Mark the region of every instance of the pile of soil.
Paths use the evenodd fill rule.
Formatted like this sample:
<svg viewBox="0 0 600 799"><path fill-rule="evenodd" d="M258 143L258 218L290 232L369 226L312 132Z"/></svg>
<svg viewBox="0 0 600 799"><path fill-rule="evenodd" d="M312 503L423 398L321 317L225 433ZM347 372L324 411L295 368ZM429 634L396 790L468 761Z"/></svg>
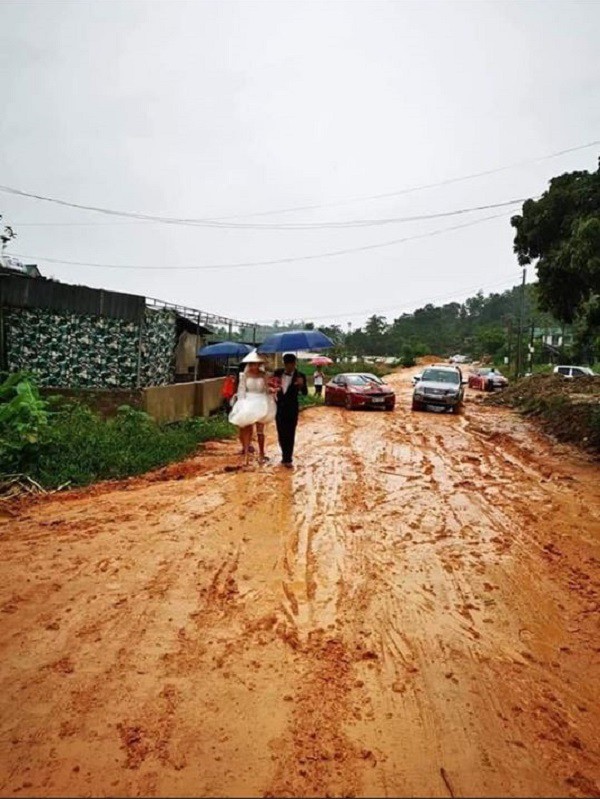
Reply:
<svg viewBox="0 0 600 799"><path fill-rule="evenodd" d="M432 355L424 355L424 356L416 358L416 364L422 366L430 365L436 363L442 363L447 361L447 357Z"/></svg>
<svg viewBox="0 0 600 799"><path fill-rule="evenodd" d="M546 431L551 433L559 440L574 443L584 448L600 454L600 376L568 380L559 375L549 374L540 374L522 379L502 392L486 399L484 403L492 405L503 405L513 407L525 414L538 419Z"/></svg>

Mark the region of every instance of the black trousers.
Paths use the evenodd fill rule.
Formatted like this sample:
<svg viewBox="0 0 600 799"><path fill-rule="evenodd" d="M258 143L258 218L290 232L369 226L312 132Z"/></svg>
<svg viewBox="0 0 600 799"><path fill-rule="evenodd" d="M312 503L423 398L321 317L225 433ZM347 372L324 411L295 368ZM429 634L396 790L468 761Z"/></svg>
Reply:
<svg viewBox="0 0 600 799"><path fill-rule="evenodd" d="M279 444L282 454L282 462L292 463L296 430L298 420L298 410L292 409L278 409L276 417L276 422Z"/></svg>

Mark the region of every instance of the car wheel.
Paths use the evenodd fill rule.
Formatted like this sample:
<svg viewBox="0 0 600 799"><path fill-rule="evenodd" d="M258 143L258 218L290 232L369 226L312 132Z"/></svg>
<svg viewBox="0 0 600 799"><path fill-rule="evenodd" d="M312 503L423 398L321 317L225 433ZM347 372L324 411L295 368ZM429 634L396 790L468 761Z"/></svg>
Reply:
<svg viewBox="0 0 600 799"><path fill-rule="evenodd" d="M394 411L395 407L395 404L390 404L385 406L385 410L389 412L390 412Z"/></svg>
<svg viewBox="0 0 600 799"><path fill-rule="evenodd" d="M347 395L345 401L345 406L347 410L353 410L354 407L350 395Z"/></svg>
<svg viewBox="0 0 600 799"><path fill-rule="evenodd" d="M418 402L413 400L412 405L412 411L421 411L423 408L422 404Z"/></svg>
<svg viewBox="0 0 600 799"><path fill-rule="evenodd" d="M330 397L327 392L326 394L325 392L324 403L325 405L329 406L332 404L331 401Z"/></svg>

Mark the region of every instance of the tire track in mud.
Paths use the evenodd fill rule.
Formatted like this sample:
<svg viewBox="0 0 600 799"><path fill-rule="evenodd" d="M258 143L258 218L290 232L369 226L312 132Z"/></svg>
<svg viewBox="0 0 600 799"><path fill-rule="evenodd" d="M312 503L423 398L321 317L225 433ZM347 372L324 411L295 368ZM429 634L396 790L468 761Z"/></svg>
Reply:
<svg viewBox="0 0 600 799"><path fill-rule="evenodd" d="M421 543L430 550L427 567L415 564L410 570L412 576L424 570L428 579L422 586L423 592L437 594L443 603L442 607L418 601L419 587L413 580L395 608L387 607L379 622L383 641L399 628L398 621L410 611L406 626L417 641L429 627L430 638L420 652L419 683L426 684L431 696L444 687L440 673L431 682L427 674L435 663L436 639L453 641L454 659L462 649L477 668L477 673L466 674L466 679L479 685L479 699L487 694L486 703L502 705L496 698L497 687L481 681L479 664L507 660L509 668L515 659L528 672L533 657L513 630L495 635L500 600L491 596L500 587L486 580L478 591L482 575L493 573L497 581L499 568L502 582L518 594L520 586L505 569L504 563L517 547L519 556L544 554L548 551L527 528L538 519L522 497L544 499L544 491L521 486L510 491L512 475L506 475L506 460L501 451L484 452L472 443L455 451L453 439L457 427L468 434L469 421L464 419L441 435L434 430L457 420L446 417L419 416L419 423L407 421L403 430L405 415L401 411L390 432L393 442L400 441L398 462L394 470L389 468L389 454L395 445L388 445L384 468L372 470L373 478L387 480L386 493L396 498L390 503L406 509L404 516L396 525L400 546L408 539L413 556L415 544ZM503 766L505 759L497 756L502 749L504 725L509 726L508 717L498 709L494 741L495 757L491 746L481 745L489 733L485 728L476 733L475 728L485 721L490 712L477 712L478 725L470 724L474 729L466 736L464 743L467 749L481 749L477 783L470 788L455 777L453 782L462 790L478 793L487 782L487 791L507 793L531 793L532 777L536 795L543 794L544 790L559 796L561 791L539 769L531 768L531 753L521 758L518 749L528 749L522 741L510 742L523 762L509 774ZM568 786L565 790L576 789L590 779L577 772L569 773L566 752L579 745L590 754L589 763L598 763L597 739L588 724L586 746L579 739L570 737L569 726L564 727L560 745L548 762L563 773L560 784ZM493 505L472 492L481 490L481 481L503 483L502 489ZM539 600L539 607L549 604L546 597L556 591L555 574L540 591L530 590L529 601ZM428 481L426 511L414 513L414 507L424 504L425 496L410 472L416 463ZM443 675L449 686L465 681L454 663ZM427 720L414 708L415 717L412 731L422 745L423 735L419 733ZM546 627L565 628L565 619L547 610ZM388 677L395 680L393 690L406 695L406 683L399 683L396 670ZM373 785L373 790L385 791L393 781L389 775ZM375 465L380 460L379 453L367 448L365 440L361 445ZM505 610L523 614L524 608L510 606L510 589L504 598L508 606ZM404 794L422 791L422 787L405 785L396 789ZM465 463L484 467L463 478ZM521 471L534 475L535 484L539 483L539 474L525 465ZM426 766L415 751L408 760ZM397 664L401 658L398 651L395 657L388 657L385 663ZM373 693L380 696L386 692L381 685L374 685ZM444 708L442 704L436 709L438 721L444 717ZM464 735L468 725L461 730L452 729L453 736ZM542 731L532 745L533 749L545 737ZM505 757L515 761L514 751L507 749ZM552 661L546 668L559 670L558 662ZM544 676L530 677L533 687ZM436 791L436 783L434 779L427 791ZM510 616L500 618L506 629ZM469 491L461 493L457 504L457 488ZM517 459L514 454L508 466L513 467ZM456 706L456 698L444 697ZM474 522L479 517L481 523L474 529ZM402 769L406 775L407 764L403 762ZM411 442L406 448L407 431ZM438 730L438 743L444 739ZM462 479L451 479L456 472ZM442 750L437 759L444 761ZM386 478L392 472L395 479ZM597 708L597 693L594 699Z"/></svg>
<svg viewBox="0 0 600 799"><path fill-rule="evenodd" d="M600 491L597 468L565 446L554 445L512 414L467 403L464 416L409 413L407 378L394 377L400 397L396 413L350 413L329 407L308 411L301 418L297 469L292 473L272 466L225 474L222 467L234 459L235 444L221 445L207 455L208 468L195 458L158 476L29 505L0 541L2 555L0 709L0 755L8 766L0 781L1 795L111 794L161 796L413 796L476 795L597 796L600 759L597 731L599 711L598 577L600 573Z"/></svg>

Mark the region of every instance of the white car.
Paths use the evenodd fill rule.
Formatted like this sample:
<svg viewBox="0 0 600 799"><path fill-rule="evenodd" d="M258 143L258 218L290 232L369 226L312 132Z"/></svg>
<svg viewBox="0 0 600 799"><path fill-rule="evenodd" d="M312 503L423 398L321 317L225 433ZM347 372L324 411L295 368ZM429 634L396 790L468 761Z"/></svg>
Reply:
<svg viewBox="0 0 600 799"><path fill-rule="evenodd" d="M593 370L588 367L568 365L559 365L554 367L553 374L559 374L568 379L572 379L574 378L595 376Z"/></svg>

